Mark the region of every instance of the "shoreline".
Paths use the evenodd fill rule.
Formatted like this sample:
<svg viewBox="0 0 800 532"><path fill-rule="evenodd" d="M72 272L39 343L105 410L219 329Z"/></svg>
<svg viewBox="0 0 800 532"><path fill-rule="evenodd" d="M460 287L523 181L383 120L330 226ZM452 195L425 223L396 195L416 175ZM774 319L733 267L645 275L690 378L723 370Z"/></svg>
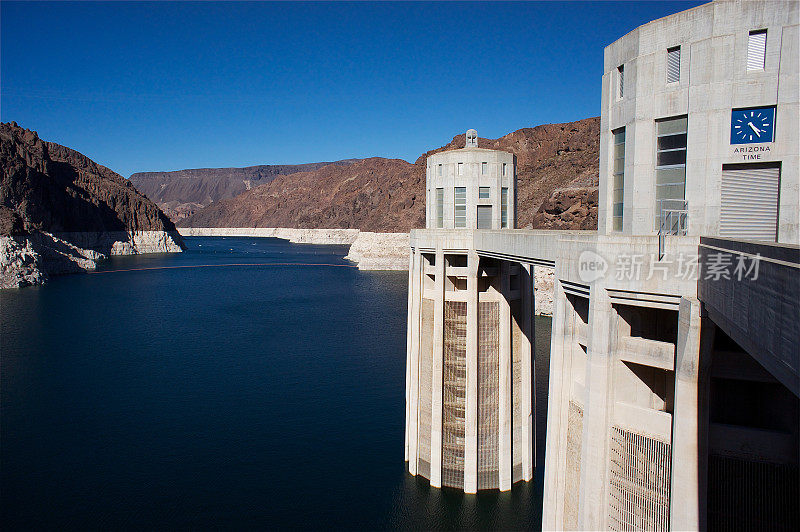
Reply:
<svg viewBox="0 0 800 532"><path fill-rule="evenodd" d="M179 234L165 231L54 232L37 231L27 235L0 236L0 289L19 288L45 284L49 276L92 271L96 269L97 261L106 260L108 256L156 253L173 253L183 251L183 243Z"/></svg>

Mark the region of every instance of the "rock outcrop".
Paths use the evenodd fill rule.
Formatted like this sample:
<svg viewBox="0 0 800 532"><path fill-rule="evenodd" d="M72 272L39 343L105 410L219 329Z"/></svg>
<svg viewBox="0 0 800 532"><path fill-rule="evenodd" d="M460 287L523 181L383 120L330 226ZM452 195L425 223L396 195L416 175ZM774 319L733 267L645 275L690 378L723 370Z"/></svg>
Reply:
<svg viewBox="0 0 800 532"><path fill-rule="evenodd" d="M274 177L270 182L247 191L233 198L213 203L190 217L179 221L178 225L189 227L285 227L308 228L355 228L362 231L383 233L404 232L424 226L425 200L425 161L428 155L440 151L464 147L464 134L455 137L447 145L424 154L413 164L397 159L372 158L357 161L348 165L329 165L316 170ZM576 209L564 215L549 213L545 216L536 216L540 209L556 190L566 188L588 192L598 183L599 149L599 117L563 124L551 124L521 129L498 139L479 138L479 147L506 150L517 156L517 175L518 227L546 228L591 229L596 228L596 203L585 203L587 209Z"/></svg>
<svg viewBox="0 0 800 532"><path fill-rule="evenodd" d="M598 187L587 187L585 188L577 188L559 189L553 192L549 198L541 205L533 218L533 226L540 229L568 230L573 229L589 230L597 228Z"/></svg>
<svg viewBox="0 0 800 532"><path fill-rule="evenodd" d="M167 172L143 172L131 174L130 180L136 188L157 204L171 219L176 221L190 216L211 203L236 196L246 191L273 180L277 176L317 170L330 164L345 165L352 163L356 159L350 159L333 162L322 162L291 165L263 165L240 168L210 168L190 169Z"/></svg>
<svg viewBox="0 0 800 532"><path fill-rule="evenodd" d="M360 232L352 244L345 259L355 262L360 270L408 270L409 265L410 243L408 233L386 233Z"/></svg>
<svg viewBox="0 0 800 532"><path fill-rule="evenodd" d="M0 124L0 165L2 172L0 189L0 287L7 288L43 283L50 275L93 269L97 261L109 255L120 254L181 251L183 243L172 222L148 199L137 191L129 181L77 152L58 144L42 141L35 132L24 129L12 122Z"/></svg>

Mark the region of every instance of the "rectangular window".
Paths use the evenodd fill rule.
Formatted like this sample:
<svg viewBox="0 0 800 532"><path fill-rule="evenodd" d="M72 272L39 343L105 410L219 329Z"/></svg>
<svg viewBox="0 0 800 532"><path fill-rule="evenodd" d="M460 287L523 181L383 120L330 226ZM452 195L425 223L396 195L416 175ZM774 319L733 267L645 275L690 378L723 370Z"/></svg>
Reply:
<svg viewBox="0 0 800 532"><path fill-rule="evenodd" d="M457 166L457 174L459 175L463 175L463 163L458 163Z"/></svg>
<svg viewBox="0 0 800 532"><path fill-rule="evenodd" d="M748 46L747 67L748 71L764 70L765 66L766 44L767 31L766 29L762 29L749 32Z"/></svg>
<svg viewBox="0 0 800 532"><path fill-rule="evenodd" d="M457 228L466 228L466 187L454 187L454 226Z"/></svg>
<svg viewBox="0 0 800 532"><path fill-rule="evenodd" d="M681 50L680 46L667 49L666 83L674 83L680 81L680 60Z"/></svg>
<svg viewBox="0 0 800 532"><path fill-rule="evenodd" d="M477 229L492 229L492 205L477 205Z"/></svg>
<svg viewBox="0 0 800 532"><path fill-rule="evenodd" d="M508 188L504 187L501 190L501 228L508 228Z"/></svg>
<svg viewBox="0 0 800 532"><path fill-rule="evenodd" d="M663 210L681 210L685 208L685 173L687 146L687 116L657 121L656 166L656 230L660 225Z"/></svg>
<svg viewBox="0 0 800 532"><path fill-rule="evenodd" d="M617 69L617 99L622 99L624 95L624 65L620 65Z"/></svg>
<svg viewBox="0 0 800 532"><path fill-rule="evenodd" d="M488 171L488 163L486 162L482 162L481 165L481 173L482 175L486 175Z"/></svg>
<svg viewBox="0 0 800 532"><path fill-rule="evenodd" d="M625 145L625 127L613 132L613 168L612 172L613 178L612 208L613 231L623 231L624 185Z"/></svg>
<svg viewBox="0 0 800 532"><path fill-rule="evenodd" d="M440 164L438 166L438 176L440 176L440 178L443 174L443 166L444 165Z"/></svg>
<svg viewBox="0 0 800 532"><path fill-rule="evenodd" d="M502 166L502 176L505 177L506 175L507 163L503 163Z"/></svg>
<svg viewBox="0 0 800 532"><path fill-rule="evenodd" d="M444 188L436 188L436 227L441 229L443 226L443 215L444 193Z"/></svg>
<svg viewBox="0 0 800 532"><path fill-rule="evenodd" d="M490 187L479 187L479 199L489 199L490 197Z"/></svg>

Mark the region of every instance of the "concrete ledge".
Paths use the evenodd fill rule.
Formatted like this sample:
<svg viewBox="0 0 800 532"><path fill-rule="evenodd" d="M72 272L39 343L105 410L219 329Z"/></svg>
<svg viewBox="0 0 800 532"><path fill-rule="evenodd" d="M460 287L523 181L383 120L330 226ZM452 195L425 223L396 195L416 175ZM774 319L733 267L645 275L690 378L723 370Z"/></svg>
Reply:
<svg viewBox="0 0 800 532"><path fill-rule="evenodd" d="M621 427L633 432L653 437L659 440L667 443L671 443L672 422L672 415L668 413L642 407L622 402L616 402L613 408L613 423Z"/></svg>
<svg viewBox="0 0 800 532"><path fill-rule="evenodd" d="M675 344L637 337L625 337L621 339L621 347L618 353L620 359L626 361L647 366L656 367L667 370L673 371L675 358Z"/></svg>

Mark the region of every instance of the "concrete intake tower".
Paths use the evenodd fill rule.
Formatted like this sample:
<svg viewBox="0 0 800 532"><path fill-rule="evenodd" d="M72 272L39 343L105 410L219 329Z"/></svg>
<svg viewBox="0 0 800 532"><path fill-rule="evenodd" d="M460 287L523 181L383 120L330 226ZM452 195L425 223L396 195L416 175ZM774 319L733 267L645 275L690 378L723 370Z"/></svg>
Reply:
<svg viewBox="0 0 800 532"><path fill-rule="evenodd" d="M512 483L533 478L532 360L531 356L533 312L531 266L478 256L470 247L475 229L501 231L515 227L515 156L502 151L479 148L476 130L467 131L465 148L437 153L428 157L426 173L426 225L428 241L412 250L410 269L406 394L406 457L410 474L428 478L433 487L453 487L472 494L480 489L510 490Z"/></svg>

